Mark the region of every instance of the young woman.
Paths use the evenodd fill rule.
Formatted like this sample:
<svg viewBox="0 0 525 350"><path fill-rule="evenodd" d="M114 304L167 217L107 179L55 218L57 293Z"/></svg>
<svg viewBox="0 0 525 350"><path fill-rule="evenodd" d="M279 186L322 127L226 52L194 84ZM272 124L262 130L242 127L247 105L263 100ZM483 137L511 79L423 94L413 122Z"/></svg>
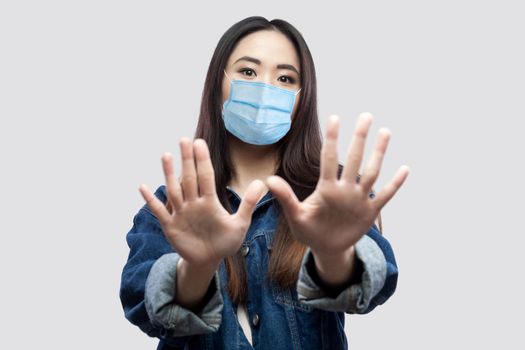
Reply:
<svg viewBox="0 0 525 350"><path fill-rule="evenodd" d="M180 142L182 165L181 177L177 179L171 154L164 153L162 161L166 182L152 194L144 184L139 189L146 202L136 215L127 237L130 253L122 274L120 296L126 318L149 335L160 339L158 349L294 349L347 349L344 327L344 313L367 313L386 301L395 291L398 271L391 246L381 234L379 218L380 209L393 197L409 174L405 165L377 195L371 188L378 176L390 135L387 129L380 129L373 153L360 174L364 146L372 118L367 112L359 115L344 167L338 164L337 145L339 120L331 116L323 143L317 114L315 68L310 52L301 34L287 21L250 17L233 25L221 38L211 60L205 83L199 119L194 141L184 137Z"/></svg>

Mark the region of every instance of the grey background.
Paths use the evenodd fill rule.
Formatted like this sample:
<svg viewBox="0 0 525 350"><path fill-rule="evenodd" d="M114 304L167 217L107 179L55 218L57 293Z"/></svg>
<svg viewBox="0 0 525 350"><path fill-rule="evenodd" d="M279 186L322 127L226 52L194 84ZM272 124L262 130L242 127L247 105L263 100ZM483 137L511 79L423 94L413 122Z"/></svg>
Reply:
<svg viewBox="0 0 525 350"><path fill-rule="evenodd" d="M330 113L341 115L340 160L344 159L358 112L369 111L376 115L367 149L368 155L379 126L390 127L392 138L376 188L384 185L402 163L412 167L407 182L383 211L385 233L395 249L400 269L398 288L391 300L368 315L348 315L346 328L351 349L406 348L441 349L445 347L523 349L523 225L521 221L523 205L522 127L525 72L523 8L519 1L371 1L309 4L283 1L244 2L106 1L1 1L0 7L0 130L2 218L0 252L2 349L53 348L98 349L153 349L157 344L125 320L118 296L120 273L129 252L124 237L143 201L137 187L143 182L155 188L164 182L159 158L164 151L174 152L179 166L178 139L194 133L205 73L217 41L230 25L250 15L287 19L302 32L314 56L318 76L320 118L324 130Z"/></svg>

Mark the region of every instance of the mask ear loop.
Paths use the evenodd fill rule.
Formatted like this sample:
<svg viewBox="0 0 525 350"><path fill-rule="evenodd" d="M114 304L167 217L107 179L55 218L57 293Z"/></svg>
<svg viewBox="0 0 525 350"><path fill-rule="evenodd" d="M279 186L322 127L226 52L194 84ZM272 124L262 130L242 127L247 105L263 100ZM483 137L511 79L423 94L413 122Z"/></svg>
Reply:
<svg viewBox="0 0 525 350"><path fill-rule="evenodd" d="M231 78L229 76L226 72L227 71L223 70L225 74L229 80L231 82L232 82Z"/></svg>
<svg viewBox="0 0 525 350"><path fill-rule="evenodd" d="M233 83L231 79L228 74L227 74L225 70L223 70L224 73L230 82L232 85ZM221 114L223 111L223 106L221 106Z"/></svg>
<svg viewBox="0 0 525 350"><path fill-rule="evenodd" d="M296 97L298 95L296 94L300 94L299 93L302 89L301 87L295 94Z"/></svg>

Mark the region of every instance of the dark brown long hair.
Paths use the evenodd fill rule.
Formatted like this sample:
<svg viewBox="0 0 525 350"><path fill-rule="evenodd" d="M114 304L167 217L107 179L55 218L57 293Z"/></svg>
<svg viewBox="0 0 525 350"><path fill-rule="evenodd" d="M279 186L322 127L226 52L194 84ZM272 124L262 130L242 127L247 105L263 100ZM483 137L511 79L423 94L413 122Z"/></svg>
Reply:
<svg viewBox="0 0 525 350"><path fill-rule="evenodd" d="M235 173L229 151L228 136L221 116L223 71L235 46L243 37L260 30L275 30L281 32L293 43L300 60L301 96L290 130L278 143L278 165L276 173L289 183L300 201L309 196L314 190L320 174L320 155L322 143L322 136L319 124L317 107L316 77L313 59L306 43L299 31L286 21L278 19L269 21L263 17L255 16L240 21L229 28L220 39L212 57L205 80L198 123L194 137L204 139L209 146L211 159L215 172L215 178L218 197L225 208L231 212L226 187ZM295 286L306 246L294 239L290 231L282 210L279 210L278 224L272 243L268 273L267 277L282 288L290 288ZM228 291L234 303L245 303L247 295L245 266L243 257L239 253L225 259L229 279ZM339 175L342 169L340 164Z"/></svg>

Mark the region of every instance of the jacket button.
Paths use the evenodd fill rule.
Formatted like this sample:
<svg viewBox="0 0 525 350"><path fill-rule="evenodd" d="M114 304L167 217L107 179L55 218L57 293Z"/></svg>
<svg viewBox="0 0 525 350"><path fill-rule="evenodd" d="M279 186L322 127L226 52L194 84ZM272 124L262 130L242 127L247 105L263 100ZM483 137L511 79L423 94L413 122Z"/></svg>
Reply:
<svg viewBox="0 0 525 350"><path fill-rule="evenodd" d="M243 246L241 252L244 257L248 255L249 251L250 250L248 246Z"/></svg>
<svg viewBox="0 0 525 350"><path fill-rule="evenodd" d="M259 315L257 314L255 314L252 319L252 322L253 326L257 326L259 322Z"/></svg>

